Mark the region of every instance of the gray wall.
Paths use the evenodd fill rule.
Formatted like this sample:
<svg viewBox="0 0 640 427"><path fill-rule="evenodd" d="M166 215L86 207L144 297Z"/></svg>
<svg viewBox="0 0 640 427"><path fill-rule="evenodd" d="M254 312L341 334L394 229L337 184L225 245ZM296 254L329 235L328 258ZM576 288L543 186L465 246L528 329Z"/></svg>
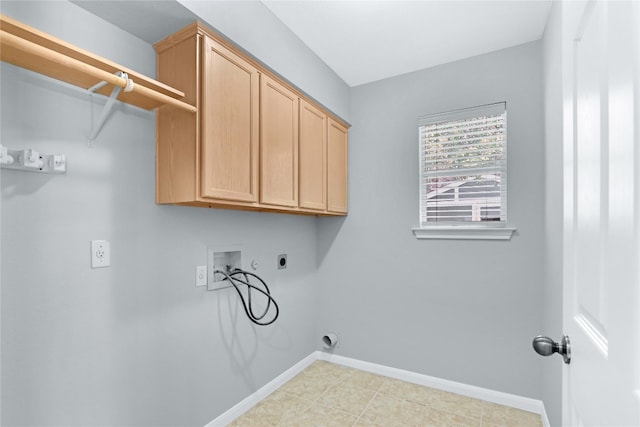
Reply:
<svg viewBox="0 0 640 427"><path fill-rule="evenodd" d="M1 143L13 149L30 147L46 153L65 153L69 159L67 175L56 176L1 170L2 330L2 425L204 425L315 350L317 283L316 256L317 219L310 217L154 205L154 114L119 103L92 148L86 147L92 109L96 120L103 101L95 100L93 106L84 92L4 63L1 64ZM154 76L155 56L150 45L67 2L2 2L3 13L144 73ZM268 281L281 308L281 318L270 328L251 327L231 290L212 292L194 286L195 266L205 264L207 245L243 244L245 266L253 258L260 262L258 273ZM103 270L89 268L89 242L93 239L111 240L112 266ZM289 269L277 271L276 255L288 252Z"/></svg>
<svg viewBox="0 0 640 427"><path fill-rule="evenodd" d="M206 2L195 0L177 0L184 6L265 64L320 103L348 122L350 118L349 101L349 86L317 56L259 1L214 1Z"/></svg>
<svg viewBox="0 0 640 427"><path fill-rule="evenodd" d="M543 304L544 310L544 322L541 334L547 335L557 340L562 336L562 242L563 230L562 226L563 216L563 110L562 67L562 3L554 1L543 39L543 61L545 108L545 236L544 242L545 268ZM562 363L550 358L543 360L543 399L551 425L562 425Z"/></svg>
<svg viewBox="0 0 640 427"><path fill-rule="evenodd" d="M3 63L1 71L1 143L68 155L69 172L59 177L2 170L1 174L2 382L2 425L203 425L319 347L319 334L331 329L341 336L338 354L539 399L543 395L542 364L529 345L544 324L539 306L552 295L541 283L556 270L544 268L544 173L542 54L541 43L529 44L350 89L258 2L180 2L337 114L354 123L350 133L350 215L346 218L320 218L154 205L154 115L119 103L92 149L85 145L92 114L99 116L102 100L90 102L86 93ZM506 100L509 113L509 218L518 231L510 242L416 241L410 229L417 224L417 115ZM151 76L156 73L152 46L68 2L2 2L3 13ZM194 267L205 263L207 245L243 244L245 263L256 258L282 309L281 319L271 328L251 327L230 291L210 292L194 287ZM94 270L89 267L89 240L108 239L112 246L112 267ZM285 271L275 270L276 254L288 252L290 267Z"/></svg>
<svg viewBox="0 0 640 427"><path fill-rule="evenodd" d="M541 44L536 42L352 88L352 125L349 143L349 216L341 223L321 219L319 223L319 271L323 301L318 324L319 331L332 330L339 334L342 345L335 351L342 355L492 389L541 399L541 359L531 350L531 339L540 332L542 320L544 220L544 149ZM508 222L518 230L510 241L458 241L416 240L410 229L418 224L418 146L417 116L484 104L506 100L508 113Z"/></svg>

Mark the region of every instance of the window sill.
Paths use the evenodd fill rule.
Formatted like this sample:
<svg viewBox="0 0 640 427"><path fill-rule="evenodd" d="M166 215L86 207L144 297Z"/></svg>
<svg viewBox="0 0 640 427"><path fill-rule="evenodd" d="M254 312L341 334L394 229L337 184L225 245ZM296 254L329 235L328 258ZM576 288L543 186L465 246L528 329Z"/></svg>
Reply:
<svg viewBox="0 0 640 427"><path fill-rule="evenodd" d="M509 240L516 228L510 227L488 227L466 226L433 226L426 228L414 228L413 233L417 239L440 239L463 240Z"/></svg>

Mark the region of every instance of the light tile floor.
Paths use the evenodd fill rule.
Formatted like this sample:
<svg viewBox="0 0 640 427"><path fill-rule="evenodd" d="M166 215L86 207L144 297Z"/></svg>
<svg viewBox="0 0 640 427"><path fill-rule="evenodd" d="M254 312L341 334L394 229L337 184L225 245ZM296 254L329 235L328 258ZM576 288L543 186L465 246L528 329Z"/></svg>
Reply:
<svg viewBox="0 0 640 427"><path fill-rule="evenodd" d="M338 427L452 426L459 427L542 427L541 417L536 414L468 397L426 387L322 361L317 361L229 425L233 427L260 427L264 426L309 427L315 426Z"/></svg>

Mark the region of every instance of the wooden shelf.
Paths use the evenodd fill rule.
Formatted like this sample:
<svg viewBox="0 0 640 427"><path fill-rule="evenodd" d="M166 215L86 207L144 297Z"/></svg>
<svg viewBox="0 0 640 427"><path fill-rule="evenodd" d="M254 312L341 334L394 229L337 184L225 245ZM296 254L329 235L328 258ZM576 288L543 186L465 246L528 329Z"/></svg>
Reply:
<svg viewBox="0 0 640 427"><path fill-rule="evenodd" d="M184 93L169 86L56 38L5 16L0 14L0 60L86 89L87 90L103 80L110 84L95 91L107 96L111 93L112 85L123 87L127 86L127 80L114 74L119 71L126 73L133 82L133 90L126 92L122 89L118 96L118 100L150 111L163 105L171 105L193 113L197 112L197 107L179 100L184 97Z"/></svg>

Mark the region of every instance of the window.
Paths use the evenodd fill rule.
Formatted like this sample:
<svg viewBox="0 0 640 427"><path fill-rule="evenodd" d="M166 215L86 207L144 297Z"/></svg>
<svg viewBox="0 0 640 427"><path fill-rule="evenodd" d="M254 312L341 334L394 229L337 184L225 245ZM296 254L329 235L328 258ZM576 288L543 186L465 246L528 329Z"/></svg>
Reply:
<svg viewBox="0 0 640 427"><path fill-rule="evenodd" d="M507 217L507 192L506 177L507 163L506 103L488 105L421 117L419 123L420 194L419 198L420 214L420 228L413 230L419 238L461 238L476 238L509 239L513 230L505 228Z"/></svg>

